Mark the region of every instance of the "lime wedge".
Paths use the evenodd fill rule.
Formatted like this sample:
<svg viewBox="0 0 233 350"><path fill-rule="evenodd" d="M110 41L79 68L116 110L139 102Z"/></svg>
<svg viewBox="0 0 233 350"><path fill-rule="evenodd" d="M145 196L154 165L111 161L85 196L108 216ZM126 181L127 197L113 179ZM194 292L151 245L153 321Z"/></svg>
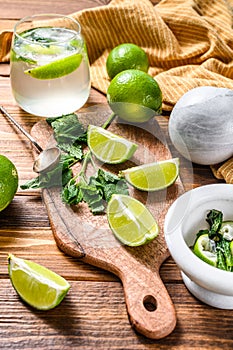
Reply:
<svg viewBox="0 0 233 350"><path fill-rule="evenodd" d="M179 158L174 158L174 159L157 162L149 163L127 169L120 172L120 176L122 176L133 186L138 189L145 191L153 191L160 190L166 188L174 183L178 176L179 172Z"/></svg>
<svg viewBox="0 0 233 350"><path fill-rule="evenodd" d="M33 54L44 55L57 55L61 53L64 49L60 47L57 45L40 45L31 43L30 45L28 44L24 45L23 50L24 48L24 52L32 52Z"/></svg>
<svg viewBox="0 0 233 350"><path fill-rule="evenodd" d="M8 261L8 269L11 282L16 291L23 300L30 305L35 308L41 310L47 310L51 309L60 304L63 299L67 293L70 287L69 283L63 278L52 271L34 262L18 258L11 254L9 254Z"/></svg>
<svg viewBox="0 0 233 350"><path fill-rule="evenodd" d="M45 80L46 79L53 79L61 77L69 74L76 70L79 66L82 60L82 54L77 54L70 56L56 60L44 65L24 71L24 73L29 75L33 77L33 78Z"/></svg>
<svg viewBox="0 0 233 350"><path fill-rule="evenodd" d="M119 241L124 244L130 246L138 246L143 245L150 242L158 235L159 231L158 225L156 221L149 210L141 202L137 200L132 197L125 195L113 194L108 204L107 209L107 214L109 225L112 231Z"/></svg>
<svg viewBox="0 0 233 350"><path fill-rule="evenodd" d="M137 145L131 142L126 139L115 134L100 127L92 125L89 125L88 130L88 138L87 140L89 148L96 157L98 159L105 163L116 164L121 163L131 158L137 148Z"/></svg>
<svg viewBox="0 0 233 350"><path fill-rule="evenodd" d="M211 265L216 267L217 265L217 253L211 249L211 241L209 238L208 234L204 234L200 236L199 236L195 242L193 249L193 252L201 259L207 263Z"/></svg>

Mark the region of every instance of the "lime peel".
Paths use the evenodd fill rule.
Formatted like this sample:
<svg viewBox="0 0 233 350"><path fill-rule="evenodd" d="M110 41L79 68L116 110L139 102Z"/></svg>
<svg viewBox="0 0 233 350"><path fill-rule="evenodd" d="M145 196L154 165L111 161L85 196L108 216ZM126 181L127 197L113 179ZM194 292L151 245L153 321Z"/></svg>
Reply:
<svg viewBox="0 0 233 350"><path fill-rule="evenodd" d="M0 211L4 210L11 202L13 199L18 188L18 174L15 165L11 162L12 161L3 155L0 155Z"/></svg>
<svg viewBox="0 0 233 350"><path fill-rule="evenodd" d="M109 105L114 113L124 120L134 123L142 123L146 122L155 116L161 113L162 109L162 92L159 85L155 79L147 73L136 69L127 69L117 74L111 81L107 90L107 100Z"/></svg>
<svg viewBox="0 0 233 350"><path fill-rule="evenodd" d="M41 66L36 67L31 69L25 70L24 73L29 75L33 77L34 78L43 80L50 79L60 78L61 77L69 74L76 70L80 65L82 60L82 54L76 54L56 60Z"/></svg>
<svg viewBox="0 0 233 350"><path fill-rule="evenodd" d="M142 71L147 72L149 68L149 61L146 52L142 48L135 44L131 43L123 43L113 48L110 52L107 58L106 65L107 72L111 80L119 73L127 69L137 69Z"/></svg>
<svg viewBox="0 0 233 350"><path fill-rule="evenodd" d="M148 243L154 239L159 233L159 227L156 221L151 213L144 204L132 197L125 195L113 194L108 204L107 209L107 216L110 227L113 233L119 241L125 245L134 247L143 245Z"/></svg>
<svg viewBox="0 0 233 350"><path fill-rule="evenodd" d="M176 180L179 174L179 158L174 158L172 159L149 163L137 166L120 171L119 175L125 178L127 182L136 188L140 190L147 191L155 191L164 189L172 185Z"/></svg>
<svg viewBox="0 0 233 350"><path fill-rule="evenodd" d="M14 288L21 298L27 303L31 306L37 309L42 310L48 310L53 308L60 304L70 288L69 283L65 279L54 272L34 262L27 260L15 257L13 254L9 254L8 259L8 270L11 282Z"/></svg>
<svg viewBox="0 0 233 350"><path fill-rule="evenodd" d="M216 267L217 265L217 254L213 252L212 252L208 249L210 244L209 242L210 240L208 234L203 234L196 239L193 249L193 251L195 254L197 256L202 260L207 263L211 265Z"/></svg>

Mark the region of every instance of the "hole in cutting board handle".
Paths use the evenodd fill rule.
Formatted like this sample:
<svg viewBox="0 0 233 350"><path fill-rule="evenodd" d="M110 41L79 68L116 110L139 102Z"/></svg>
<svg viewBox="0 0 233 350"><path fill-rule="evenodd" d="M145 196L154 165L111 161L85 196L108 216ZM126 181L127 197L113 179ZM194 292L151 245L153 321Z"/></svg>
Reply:
<svg viewBox="0 0 233 350"><path fill-rule="evenodd" d="M146 295L148 296L145 296L143 300L143 304L146 310L150 312L152 312L156 310L157 308L157 302L155 298L151 295Z"/></svg>

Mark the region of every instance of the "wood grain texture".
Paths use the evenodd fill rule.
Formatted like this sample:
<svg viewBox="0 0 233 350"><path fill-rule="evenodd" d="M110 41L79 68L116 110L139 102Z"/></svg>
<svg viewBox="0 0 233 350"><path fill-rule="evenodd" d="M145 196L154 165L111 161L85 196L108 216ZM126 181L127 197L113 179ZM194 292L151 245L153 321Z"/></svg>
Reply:
<svg viewBox="0 0 233 350"><path fill-rule="evenodd" d="M175 307L178 322L173 332L165 338L158 340L149 339L134 331L129 323L122 284L114 274L88 264L81 260L67 255L59 250L54 240L47 213L40 191L23 191L19 190L10 207L0 213L0 344L1 350L62 349L109 349L126 349L135 350L139 349L192 350L206 350L233 349L232 311L214 309L195 299L187 290L182 281L179 270L172 259L168 258L161 266L159 273ZM11 286L7 270L7 256L9 252L23 258L28 258L42 264L64 276L72 285L70 292L58 308L47 312L38 312L25 305L19 298ZM23 2L19 0L0 0L0 30L12 28L18 19L26 15L36 13L39 9L43 12L54 12L58 8L66 14L80 7L84 8L91 4L96 7L97 1L75 0L44 0L40 2L33 0ZM8 156L15 162L19 171L20 183L35 176L32 170L32 152L30 144L0 115L0 153ZM16 104L11 94L8 64L0 64L0 88L1 104L28 130L42 118L32 116L22 111ZM208 166L189 165L181 156L181 176L185 189L218 182L213 176ZM91 104L106 103L105 97L92 89L87 105ZM165 135L167 133L168 114L158 121ZM173 156L178 154L166 137Z"/></svg>
<svg viewBox="0 0 233 350"><path fill-rule="evenodd" d="M55 188L43 190L43 198L46 205L51 224L57 244L66 254L81 258L85 261L96 266L104 268L118 275L123 283L127 307L131 323L136 330L150 338L158 339L166 336L175 328L176 318L173 305L167 292L159 276L159 268L169 254L163 237L163 223L166 211L171 204L183 191L183 187L178 178L175 184L163 191L149 193L136 190L131 187L130 194L145 204L155 217L160 227L160 235L152 242L139 248L130 248L123 246L114 238L108 225L106 216L93 216L86 205L82 203L73 208L67 206L62 203L60 196L60 188ZM121 165L110 167L113 172L117 173L124 168L137 165L172 158L168 149L158 123L154 119L139 126L133 126L119 120L111 124L108 130L138 144L138 148L131 160ZM92 124L101 125L112 112L107 105L86 109L78 114L79 120L87 125ZM34 125L31 132L33 136L43 148L54 142L51 137L51 129L46 122L41 122ZM148 311L147 304L152 304L154 311Z"/></svg>
<svg viewBox="0 0 233 350"><path fill-rule="evenodd" d="M22 349L102 349L141 349L201 350L215 350L224 349L228 350L232 348L231 316L223 311L214 312L215 310L199 303L189 294L183 284L170 284L166 285L170 294L176 295L175 301L178 312L182 316L178 321L177 327L171 335L161 340L154 341L134 332L127 320L127 312L125 307L123 291L120 284L114 282L70 281L71 289L59 307L47 312L36 311L22 303L12 288L8 279L2 279L0 286L0 307L1 349L17 350ZM9 339L9 329L15 331ZM192 318L187 316L192 313Z"/></svg>

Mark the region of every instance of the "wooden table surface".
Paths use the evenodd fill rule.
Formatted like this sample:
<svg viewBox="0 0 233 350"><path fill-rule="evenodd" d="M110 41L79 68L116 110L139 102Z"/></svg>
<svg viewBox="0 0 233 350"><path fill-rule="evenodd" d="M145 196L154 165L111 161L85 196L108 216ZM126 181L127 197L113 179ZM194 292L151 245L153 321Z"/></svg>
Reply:
<svg viewBox="0 0 233 350"><path fill-rule="evenodd" d="M161 268L161 276L175 306L177 317L177 325L174 331L164 339L151 340L135 332L130 325L127 314L121 281L110 273L84 263L77 259L67 256L58 249L55 243L45 207L39 190L31 191L23 191L19 189L12 203L0 215L0 349L7 349L110 349L231 349L233 345L232 311L225 311L212 308L195 299L187 290L182 281L179 270L171 258L168 258ZM72 288L60 306L48 312L36 311L22 303L13 289L10 282L7 269L7 256L9 252L23 258L30 259L42 264L60 274L70 282ZM17 19L34 13L53 12L68 14L84 8L105 5L111 1L105 0L60 0L54 1L50 0L0 0L0 29L12 28ZM15 164L19 173L20 184L33 177L32 164L33 160L30 142L13 127L4 117L0 114L0 153L10 158ZM0 88L1 104L29 131L40 118L28 114L19 108L12 97L9 78L9 64L0 64ZM186 190L206 184L217 183L208 166L191 166L181 158L181 177ZM87 105L106 103L105 96L92 89ZM167 130L167 117L163 117L160 124L165 134ZM172 155L178 156L171 145Z"/></svg>

